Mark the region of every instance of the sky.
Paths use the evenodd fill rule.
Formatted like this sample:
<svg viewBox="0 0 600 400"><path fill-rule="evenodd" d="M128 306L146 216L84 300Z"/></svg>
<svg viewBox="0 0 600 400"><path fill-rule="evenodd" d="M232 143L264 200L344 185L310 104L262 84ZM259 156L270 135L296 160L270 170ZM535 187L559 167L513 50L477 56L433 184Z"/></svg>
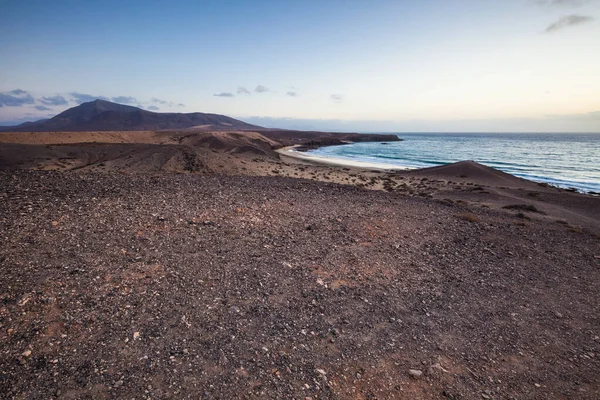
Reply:
<svg viewBox="0 0 600 400"><path fill-rule="evenodd" d="M1 0L0 5L0 126L51 117L83 102L100 98L159 112L205 112L223 114L268 127L377 132L600 132L600 0L324 0L125 1Z"/></svg>

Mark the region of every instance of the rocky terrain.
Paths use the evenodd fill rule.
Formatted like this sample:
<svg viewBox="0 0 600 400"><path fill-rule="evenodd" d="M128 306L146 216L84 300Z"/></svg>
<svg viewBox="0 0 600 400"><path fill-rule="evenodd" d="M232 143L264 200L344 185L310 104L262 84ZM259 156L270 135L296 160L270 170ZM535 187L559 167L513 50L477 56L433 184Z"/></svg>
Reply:
<svg viewBox="0 0 600 400"><path fill-rule="evenodd" d="M367 190L355 186L280 177L228 176L209 172L170 174L161 170L133 174L124 168L97 172L84 168L64 172L13 169L0 170L0 397L22 399L138 398L453 399L497 399L600 398L600 267L600 242L597 235L522 209L490 209L465 202L438 200L400 190ZM329 173L312 166L280 165L279 170L311 171L324 177ZM469 187L456 180L447 186Z"/></svg>

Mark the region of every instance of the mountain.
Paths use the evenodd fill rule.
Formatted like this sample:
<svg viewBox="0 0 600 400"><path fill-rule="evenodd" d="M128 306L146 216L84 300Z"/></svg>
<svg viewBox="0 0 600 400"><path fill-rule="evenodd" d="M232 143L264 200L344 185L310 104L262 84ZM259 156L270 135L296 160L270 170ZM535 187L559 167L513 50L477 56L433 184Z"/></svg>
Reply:
<svg viewBox="0 0 600 400"><path fill-rule="evenodd" d="M114 103L102 100L94 100L69 109L50 119L33 122L28 122L14 127L0 127L0 131L25 131L29 132L60 131L121 131L166 130L195 128L201 130L253 130L262 128L223 115L202 113L157 113L131 106Z"/></svg>

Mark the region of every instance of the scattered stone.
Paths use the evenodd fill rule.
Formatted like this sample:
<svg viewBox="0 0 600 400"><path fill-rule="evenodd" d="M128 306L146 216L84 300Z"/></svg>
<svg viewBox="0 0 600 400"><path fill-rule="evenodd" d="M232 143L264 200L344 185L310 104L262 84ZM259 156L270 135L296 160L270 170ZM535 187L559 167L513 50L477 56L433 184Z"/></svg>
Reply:
<svg viewBox="0 0 600 400"><path fill-rule="evenodd" d="M133 337L134 340L138 339L140 335L140 332L134 332Z"/></svg>
<svg viewBox="0 0 600 400"><path fill-rule="evenodd" d="M449 372L440 365L442 364L436 363L429 367L427 372L429 376L430 375L438 375L442 373L446 373Z"/></svg>
<svg viewBox="0 0 600 400"><path fill-rule="evenodd" d="M24 351L22 354L22 356L27 357L29 357L32 353L32 351L28 349L29 350Z"/></svg>
<svg viewBox="0 0 600 400"><path fill-rule="evenodd" d="M408 372L409 376L412 378L416 379L420 378L423 374L423 372L419 370L414 369L410 369Z"/></svg>

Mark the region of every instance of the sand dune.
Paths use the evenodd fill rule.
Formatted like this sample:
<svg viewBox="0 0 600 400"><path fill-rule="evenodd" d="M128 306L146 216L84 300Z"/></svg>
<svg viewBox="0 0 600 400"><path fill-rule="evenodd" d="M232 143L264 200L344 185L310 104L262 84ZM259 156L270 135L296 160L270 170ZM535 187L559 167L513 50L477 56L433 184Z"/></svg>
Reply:
<svg viewBox="0 0 600 400"><path fill-rule="evenodd" d="M36 132L34 133L0 133L0 168L5 169L18 168L52 170L66 170L81 169L103 171L117 171L134 173L153 172L211 172L215 166L231 164L223 158L230 153L241 157L265 157L277 160L277 155L271 148L278 147L277 143L257 133L215 132L180 133L148 132ZM224 172L230 171L231 165Z"/></svg>
<svg viewBox="0 0 600 400"><path fill-rule="evenodd" d="M469 182L491 186L500 186L526 188L539 188L537 183L522 179L493 168L471 161L462 161L456 163L440 166L409 171L402 174L406 176L413 176L426 177L436 179L441 179L452 180L460 182Z"/></svg>

